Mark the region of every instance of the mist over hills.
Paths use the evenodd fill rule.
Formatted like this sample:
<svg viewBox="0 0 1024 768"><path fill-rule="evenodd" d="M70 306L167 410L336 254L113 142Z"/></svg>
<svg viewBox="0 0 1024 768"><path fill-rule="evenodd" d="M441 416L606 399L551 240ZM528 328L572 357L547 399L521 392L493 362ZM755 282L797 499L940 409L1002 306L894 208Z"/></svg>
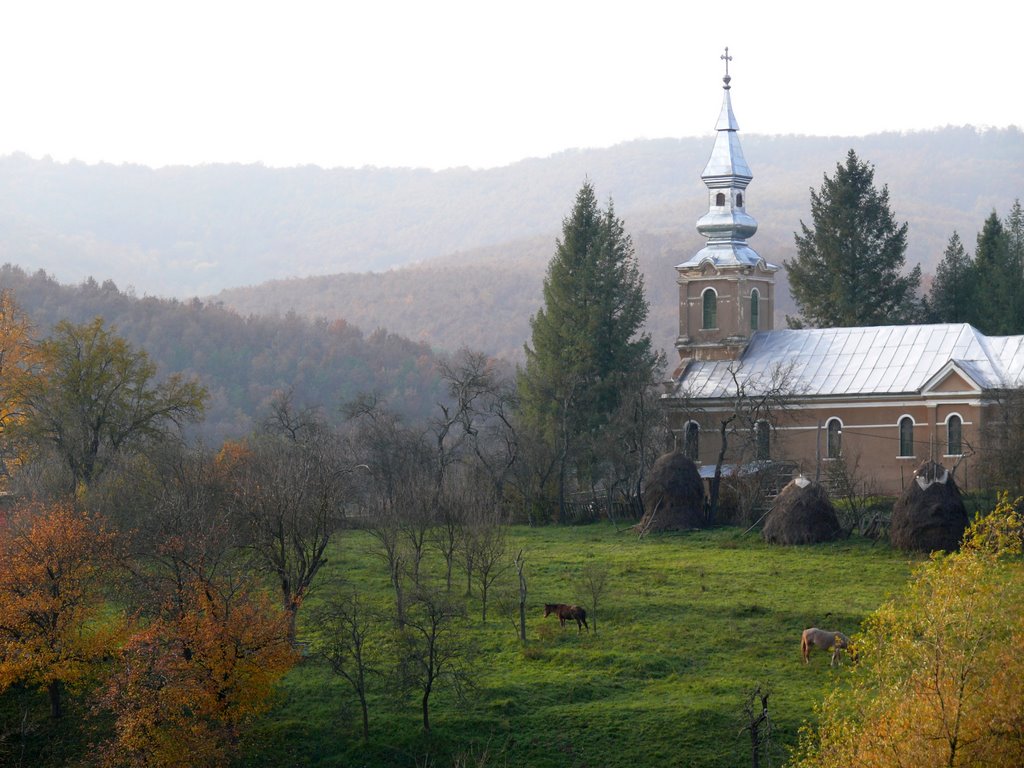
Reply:
<svg viewBox="0 0 1024 768"><path fill-rule="evenodd" d="M648 325L657 346L670 350L678 330L676 265L703 246L694 222L707 210L705 190L699 176L710 150L710 140L687 139L633 142L604 150L562 153L544 161L530 161L502 169L500 192L507 215L530 214L518 239L451 253L383 273L351 273L280 280L222 291L217 298L242 312L296 312L310 316L342 317L362 328L382 327L447 350L467 345L517 359L529 334L529 318L541 304L541 283L562 223L581 181L589 176L602 196L610 196L634 241L652 309ZM994 209L1004 216L1024 185L1024 136L1015 129L985 132L949 128L940 131L872 136L863 138L743 137L745 154L755 173L746 201L760 228L750 244L776 265L793 256L793 235L802 220L809 221L809 189L819 187L825 172L831 175L850 147L876 167L875 185L888 185L896 218L910 222L907 265L920 263L926 274L934 270L954 229L970 247L985 218ZM784 270L778 276L777 324L794 311ZM524 193L503 182L521 175ZM492 207L484 205L479 216L497 216ZM547 232L531 235L547 221Z"/></svg>
<svg viewBox="0 0 1024 768"><path fill-rule="evenodd" d="M636 245L652 306L649 325L658 345L667 346L675 335L675 265L701 246L694 224L707 207L700 175L714 139L709 137L634 141L606 149L571 151L488 170L335 169L216 165L154 169L137 166L64 164L17 155L0 158L0 259L30 270L42 269L61 282L109 279L138 295L173 297L211 296L243 314L287 313L343 319L368 331L380 327L449 350L465 345L516 356L528 332L528 319L540 304L540 284L560 227L584 178L590 178L601 198L611 197ZM793 232L809 217L809 193L851 148L875 167L876 185L888 184L895 217L910 222L908 260L931 272L954 229L970 248L985 217L994 209L1003 216L1020 193L1024 176L1024 136L1018 128L982 131L967 127L863 137L740 136L754 179L748 191L748 208L761 226L751 245L777 265L792 255ZM778 290L782 312L787 289Z"/></svg>

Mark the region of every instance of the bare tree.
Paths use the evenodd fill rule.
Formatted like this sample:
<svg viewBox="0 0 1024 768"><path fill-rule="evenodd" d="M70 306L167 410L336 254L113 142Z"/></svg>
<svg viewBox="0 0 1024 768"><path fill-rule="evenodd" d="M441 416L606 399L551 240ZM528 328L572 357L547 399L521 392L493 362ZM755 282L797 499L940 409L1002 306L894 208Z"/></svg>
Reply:
<svg viewBox="0 0 1024 768"><path fill-rule="evenodd" d="M472 466L461 465L454 467L446 474L438 501L436 521L431 533L432 542L435 548L442 556L445 562L445 581L447 590L451 592L453 571L458 558L462 556L468 528L473 512L482 505L482 499L489 496L488 481L477 473Z"/></svg>
<svg viewBox="0 0 1024 768"><path fill-rule="evenodd" d="M325 552L343 517L345 501L351 492L351 475L354 470L353 462L346 456L336 435L320 422L310 422L296 429L263 429L226 459L231 480L231 501L239 519L245 527L248 546L260 566L276 576L284 606L290 616L290 637L294 642L297 613L325 559ZM281 425L280 417L272 421L274 425ZM284 416L291 412L286 406Z"/></svg>
<svg viewBox="0 0 1024 768"><path fill-rule="evenodd" d="M496 495L501 498L504 492L504 487L520 455L520 442L513 418L518 405L518 397L512 371L504 369L492 358L483 353L461 349L452 363L440 363L441 374L447 384L451 405L440 404L442 416L437 423L449 426L443 437L450 436L458 426L457 452L449 451L459 457L472 456L476 464L493 485Z"/></svg>
<svg viewBox="0 0 1024 768"><path fill-rule="evenodd" d="M859 534L865 534L872 519L872 498L877 495L877 484L874 477L860 470L860 453L848 456L842 456L828 460L826 467L826 480L830 493L843 503L841 515L844 529L848 531L856 530Z"/></svg>
<svg viewBox="0 0 1024 768"><path fill-rule="evenodd" d="M524 572L525 566L525 560L521 549L514 560L514 565L516 570L518 581L518 604L519 616L518 627L520 639L524 645L526 642L526 613L527 583Z"/></svg>
<svg viewBox="0 0 1024 768"><path fill-rule="evenodd" d="M318 630L311 645L317 655L324 659L334 673L348 682L359 699L362 718L362 730L364 743L369 741L368 693L370 678L382 675L380 664L385 640L380 628L382 624L381 617L372 609L358 592L354 590L343 595L337 595L314 611L315 624Z"/></svg>
<svg viewBox="0 0 1024 768"><path fill-rule="evenodd" d="M595 635L598 630L597 616L599 605L608 588L610 569L607 563L595 560L591 560L584 565L576 584L576 590L590 605L591 620Z"/></svg>
<svg viewBox="0 0 1024 768"><path fill-rule="evenodd" d="M632 374L633 380L624 388L623 397L616 410L611 415L604 439L596 440L591 449L595 470L591 479L593 493L603 487L606 496L610 519L614 500L621 500L628 507L638 510L642 509L642 490L647 473L670 440L666 411L660 404L660 392L642 371ZM663 356L659 355L656 378L660 378L664 363Z"/></svg>
<svg viewBox="0 0 1024 768"><path fill-rule="evenodd" d="M523 508L521 515L531 525L550 521L549 510L557 499L557 474L559 466L558 452L540 435L520 424L520 438L519 457L509 474L508 481L514 488L517 496L521 501Z"/></svg>
<svg viewBox="0 0 1024 768"><path fill-rule="evenodd" d="M464 627L465 612L462 606L452 601L446 593L421 584L416 587L414 596L409 605L401 637L401 671L406 685L420 692L423 729L430 732L429 705L430 697L440 683L448 684L460 698L470 681L468 665L471 648Z"/></svg>
<svg viewBox="0 0 1024 768"><path fill-rule="evenodd" d="M771 739L773 731L773 724L769 714L768 703L770 691L758 685L748 695L744 704L744 711L746 723L743 730L750 733L752 756L752 768L762 768L761 757L765 758L764 766L770 767L771 761Z"/></svg>
<svg viewBox="0 0 1024 768"><path fill-rule="evenodd" d="M377 495L367 503L363 527L378 543L378 555L384 560L395 597L396 622L400 627L405 621L405 567L407 559L401 532L397 509L387 503Z"/></svg>
<svg viewBox="0 0 1024 768"><path fill-rule="evenodd" d="M466 556L472 562L477 574L482 607L482 621L486 623L489 591L494 583L508 565L507 526L499 511L492 503L477 509L467 522L467 534L464 538L465 548L473 551Z"/></svg>
<svg viewBox="0 0 1024 768"><path fill-rule="evenodd" d="M720 445L716 460L714 475L710 485L708 523L712 524L716 521L719 507L723 465L730 454L740 459L757 455L758 425L764 423L771 429L776 424L779 414L785 410L791 398L795 394L793 382L793 364L778 363L766 374L744 376L741 366L730 366L729 373L732 379L732 391L724 400L723 407L716 412ZM730 439L734 444L730 453Z"/></svg>
<svg viewBox="0 0 1024 768"><path fill-rule="evenodd" d="M433 503L436 497L432 450L424 432L407 427L399 416L373 397L362 397L345 406L345 412L349 420L352 451L366 471L371 486L364 498L363 526L380 544L379 554L385 559L396 600L396 615L399 626L405 621L405 581L407 569L415 581L419 581L419 567L433 522Z"/></svg>
<svg viewBox="0 0 1024 768"><path fill-rule="evenodd" d="M1014 494L1024 493L1024 380L1015 387L986 393L988 400L984 431L981 438L982 473L989 485L1007 490Z"/></svg>
<svg viewBox="0 0 1024 768"><path fill-rule="evenodd" d="M89 490L86 501L88 507L106 510L122 531L128 546L123 564L133 577L130 581L136 600L147 610L157 612L175 605L180 615L184 610L181 599L190 584L232 584L246 579L236 551L244 542L228 503L230 489L216 457L199 447L189 448L175 440L156 445L147 455L138 454L102 477Z"/></svg>

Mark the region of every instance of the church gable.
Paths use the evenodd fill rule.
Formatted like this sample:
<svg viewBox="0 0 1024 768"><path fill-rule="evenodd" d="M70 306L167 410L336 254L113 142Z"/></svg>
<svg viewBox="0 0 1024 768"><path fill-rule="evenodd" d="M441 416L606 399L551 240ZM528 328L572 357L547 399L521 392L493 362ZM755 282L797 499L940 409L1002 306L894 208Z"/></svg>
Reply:
<svg viewBox="0 0 1024 768"><path fill-rule="evenodd" d="M925 383L921 390L923 394L934 393L977 393L983 388L976 382L954 361L949 361L940 370Z"/></svg>

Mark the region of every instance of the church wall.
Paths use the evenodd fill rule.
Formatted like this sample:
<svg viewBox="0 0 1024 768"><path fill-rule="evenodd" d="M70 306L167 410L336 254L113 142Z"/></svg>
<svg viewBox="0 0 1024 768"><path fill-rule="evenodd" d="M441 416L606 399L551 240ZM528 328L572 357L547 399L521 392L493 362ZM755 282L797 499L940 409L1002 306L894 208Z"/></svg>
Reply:
<svg viewBox="0 0 1024 768"><path fill-rule="evenodd" d="M960 459L956 474L958 483L966 490L978 487L977 457L960 458L946 453L947 419L953 412L962 418L962 445L965 452L981 447L981 412L977 401L935 401L918 398L887 403L867 400L830 403L799 403L777 415L771 442L771 459L779 461L794 461L805 475L814 477L820 454L822 476L826 475L833 460L828 457L827 421L837 417L841 423L841 457L860 479L868 479L875 484L879 494L898 495L923 461L933 459L950 468ZM693 413L689 418L700 424L699 458L702 464L714 466L720 446L719 421L710 404L706 411ZM726 464L753 460L753 442L731 434ZM907 415L914 419L912 456L901 456L899 421ZM684 445L682 434L687 417L677 410L669 416L678 447Z"/></svg>

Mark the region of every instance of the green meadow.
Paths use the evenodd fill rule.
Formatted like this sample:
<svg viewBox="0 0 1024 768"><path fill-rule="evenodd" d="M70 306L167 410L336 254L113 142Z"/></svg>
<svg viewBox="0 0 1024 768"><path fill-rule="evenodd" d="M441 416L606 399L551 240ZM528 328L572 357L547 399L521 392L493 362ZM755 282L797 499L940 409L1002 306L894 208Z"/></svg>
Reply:
<svg viewBox="0 0 1024 768"><path fill-rule="evenodd" d="M499 607L499 596L512 594L514 572L510 569L494 588L484 624L477 595L466 599L467 619L459 631L474 684L462 700L442 683L431 697L431 732L423 733L418 694L403 694L385 678L371 683L369 744L362 744L358 700L349 685L313 656L307 656L286 678L272 710L246 731L244 766L483 766L578 767L735 766L751 763L744 705L755 684L770 690L773 765L784 763L803 723L814 719L814 707L850 665L831 670L826 653L812 655L809 667L801 662L799 642L802 629L813 625L854 634L865 616L905 583L914 561L884 544L855 537L833 544L798 547L768 546L755 534L732 529L652 536L640 540L630 531L599 524L582 527L511 528L509 550L524 553L528 592L527 645L520 643L510 615ZM348 530L336 541L318 591L302 609L300 635L311 640L318 629L309 621L314 608L336 590L353 589L384 608L394 602L385 565L368 533ZM588 562L608 571L607 586L596 613L597 632L578 634L575 625L560 629L556 617L542 618L545 602L573 602L589 606L577 583ZM428 567L439 582L439 556L431 552ZM455 573L455 594L465 592L465 574Z"/></svg>

